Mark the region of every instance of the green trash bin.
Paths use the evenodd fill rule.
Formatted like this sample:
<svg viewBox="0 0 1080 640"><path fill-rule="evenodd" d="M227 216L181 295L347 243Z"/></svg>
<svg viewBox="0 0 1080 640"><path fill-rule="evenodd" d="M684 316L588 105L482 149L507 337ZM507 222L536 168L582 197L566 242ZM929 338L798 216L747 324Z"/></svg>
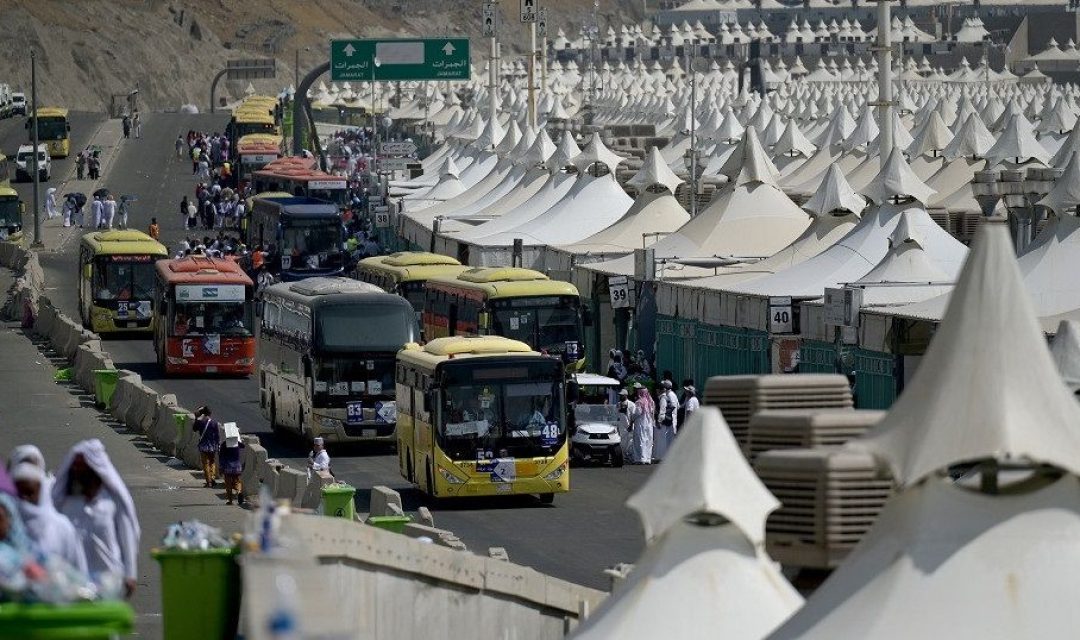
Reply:
<svg viewBox="0 0 1080 640"><path fill-rule="evenodd" d="M370 525L389 531L396 533L404 533L404 527L413 520L410 516L402 515L404 516L371 516L365 522Z"/></svg>
<svg viewBox="0 0 1080 640"><path fill-rule="evenodd" d="M103 407L109 407L111 399L115 391L118 382L119 374L118 370L114 369L99 369L93 371L95 378L95 387L96 405Z"/></svg>
<svg viewBox="0 0 1080 640"><path fill-rule="evenodd" d="M236 637L239 614L241 585L239 565L236 561L237 548L201 550L153 549L150 554L161 565L162 601L164 640L216 640Z"/></svg>
<svg viewBox="0 0 1080 640"><path fill-rule="evenodd" d="M75 603L67 605L6 603L0 606L0 638L17 638L28 640L108 640L119 635L131 634L134 627L134 612L126 602L100 602Z"/></svg>
<svg viewBox="0 0 1080 640"><path fill-rule="evenodd" d="M355 509L354 500L355 488L345 483L335 483L322 487L323 514L328 516L345 518L351 520L355 520Z"/></svg>

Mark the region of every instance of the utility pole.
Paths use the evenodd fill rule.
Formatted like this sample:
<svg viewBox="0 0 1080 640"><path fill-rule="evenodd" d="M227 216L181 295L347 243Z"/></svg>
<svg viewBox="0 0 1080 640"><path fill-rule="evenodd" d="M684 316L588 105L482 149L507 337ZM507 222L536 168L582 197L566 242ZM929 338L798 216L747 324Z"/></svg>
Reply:
<svg viewBox="0 0 1080 640"><path fill-rule="evenodd" d="M892 60L890 22L890 0L874 0L878 3L877 12L877 44L875 48L878 55L878 75L879 95L878 100L875 104L879 109L879 115L881 136L880 155L880 167L884 169L893 150L894 144L894 134L892 126L892 112L893 100L891 64Z"/></svg>
<svg viewBox="0 0 1080 640"><path fill-rule="evenodd" d="M690 128L690 149L691 153L690 174L690 185L691 189L690 208L691 219L697 216L697 200L698 184L697 167L696 120L697 98L697 86L694 68L694 60L696 53L696 45L690 44L686 50L687 68L690 78L691 95L690 100L690 113L691 117Z"/></svg>
<svg viewBox="0 0 1080 640"><path fill-rule="evenodd" d="M34 49L31 49L31 78L32 128L32 135L33 149L31 162L33 181L33 194L32 198L34 222L34 236L33 247L44 248L39 201L39 184L40 180L38 158L39 135L38 122L38 111L36 75L36 55Z"/></svg>
<svg viewBox="0 0 1080 640"><path fill-rule="evenodd" d="M538 123L537 118L536 85L536 36L536 24L538 16L537 0L520 0L520 22L529 24L530 42L527 71L528 77L528 123L535 129Z"/></svg>

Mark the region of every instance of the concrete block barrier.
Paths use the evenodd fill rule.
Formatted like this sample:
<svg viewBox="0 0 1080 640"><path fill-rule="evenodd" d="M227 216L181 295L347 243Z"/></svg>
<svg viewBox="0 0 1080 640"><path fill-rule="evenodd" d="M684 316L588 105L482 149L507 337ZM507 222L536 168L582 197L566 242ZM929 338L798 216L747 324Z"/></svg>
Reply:
<svg viewBox="0 0 1080 640"><path fill-rule="evenodd" d="M95 393L96 383L94 371L101 369L115 369L114 363L108 355L101 351L101 345L99 340L93 340L82 344L77 348L74 360L74 371L76 383L85 391L89 393Z"/></svg>
<svg viewBox="0 0 1080 640"><path fill-rule="evenodd" d="M321 471L312 474L312 477L308 480L306 490L300 504L301 508L316 510L321 503L322 495L322 488L335 482L334 478L327 471Z"/></svg>
<svg viewBox="0 0 1080 640"><path fill-rule="evenodd" d="M285 466L279 470L277 477L277 482L274 488L274 496L275 500L289 500L291 504L297 505L301 504L307 489L307 473Z"/></svg>
<svg viewBox="0 0 1080 640"><path fill-rule="evenodd" d="M157 393L141 382L130 384L131 401L130 406L126 407L123 420L130 427L144 434L148 434L157 416L157 410L159 403L159 397Z"/></svg>
<svg viewBox="0 0 1080 640"><path fill-rule="evenodd" d="M33 332L40 337L49 337L52 326L57 322L58 313L47 296L43 296L39 298L39 308L33 328Z"/></svg>
<svg viewBox="0 0 1080 640"><path fill-rule="evenodd" d="M108 409L111 416L115 419L125 423L134 428L125 418L127 412L130 408L135 398L135 393L134 389L136 385L141 384L141 376L133 372L126 370L121 370L118 374L118 379L116 388L110 402Z"/></svg>
<svg viewBox="0 0 1080 640"><path fill-rule="evenodd" d="M264 463L259 465L257 469L258 473L258 481L260 485L266 486L272 495L276 495L278 479L281 470L286 468L286 465L275 459L269 458Z"/></svg>
<svg viewBox="0 0 1080 640"><path fill-rule="evenodd" d="M252 497L258 495L260 488L260 480L262 473L261 467L266 465L268 458L268 453L265 448L258 444L247 443L245 448L244 455L244 468L241 478L243 486L243 491L246 497Z"/></svg>
<svg viewBox="0 0 1080 640"><path fill-rule="evenodd" d="M399 515L403 512L400 494L386 486L379 485L372 487L370 495L370 505L369 512L371 516L382 516ZM396 506L396 511L391 508Z"/></svg>
<svg viewBox="0 0 1080 640"><path fill-rule="evenodd" d="M186 417L185 425L180 431L176 442L174 456L182 460L187 466L196 469L201 468L201 457L198 448L199 436L194 432L193 425L195 418L193 412L176 407L169 407L169 414L184 413Z"/></svg>

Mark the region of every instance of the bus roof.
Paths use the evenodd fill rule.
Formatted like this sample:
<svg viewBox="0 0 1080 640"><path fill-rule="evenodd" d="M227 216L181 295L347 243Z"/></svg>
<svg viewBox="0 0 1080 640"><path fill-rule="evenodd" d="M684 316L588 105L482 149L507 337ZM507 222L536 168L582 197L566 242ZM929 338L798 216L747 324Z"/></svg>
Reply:
<svg viewBox="0 0 1080 640"><path fill-rule="evenodd" d="M549 358L533 350L523 342L496 336L481 336L479 337L448 337L435 339L422 346L414 343L406 346L398 355L398 359L426 366L432 369L443 362L454 359L502 357Z"/></svg>
<svg viewBox="0 0 1080 640"><path fill-rule="evenodd" d="M238 264L233 261L222 258L214 258L206 256L188 256L183 258L158 261L156 267L158 272L162 279L169 283L212 284L241 284L247 286L253 286L253 282Z"/></svg>
<svg viewBox="0 0 1080 640"><path fill-rule="evenodd" d="M390 277L397 283L425 281L438 277L453 278L468 267L458 264L418 264L410 266L398 266L390 264L382 255L361 260L358 269L374 272L378 272Z"/></svg>
<svg viewBox="0 0 1080 640"><path fill-rule="evenodd" d="M38 118L51 117L68 118L68 109L57 107L42 107L36 110ZM30 112L27 117L32 117L34 112Z"/></svg>
<svg viewBox="0 0 1080 640"><path fill-rule="evenodd" d="M135 230L110 230L84 234L81 241L97 255L153 255L168 256L168 251L165 246L153 239L143 232Z"/></svg>
<svg viewBox="0 0 1080 640"><path fill-rule="evenodd" d="M238 122L246 124L259 124L274 125L275 121L273 115L262 110L252 109L250 110L241 110L234 113L233 118Z"/></svg>
<svg viewBox="0 0 1080 640"><path fill-rule="evenodd" d="M284 156L267 163L259 172L271 173L288 168L293 167L309 170L315 169L316 161L314 158L305 158L294 156ZM259 134L262 135L271 135L269 134Z"/></svg>
<svg viewBox="0 0 1080 640"><path fill-rule="evenodd" d="M411 304L399 295L388 293L374 285L342 277L313 277L295 282L274 284L266 289L265 295L275 295L311 307L316 307L326 304L331 305L351 302L360 299L366 304L374 302L387 303L401 306L413 312Z"/></svg>
<svg viewBox="0 0 1080 640"><path fill-rule="evenodd" d="M440 254L428 252L422 252L405 251L401 252L397 252L381 257L383 265L398 267L440 265L449 265L460 266L460 262L454 258Z"/></svg>
<svg viewBox="0 0 1080 640"><path fill-rule="evenodd" d="M252 133L242 136L237 142L237 153L244 153L269 152L280 153L280 136L264 133Z"/></svg>
<svg viewBox="0 0 1080 640"><path fill-rule="evenodd" d="M455 278L431 278L427 284L436 288L466 290L480 293L490 299L539 296L579 296L578 290L571 283L549 279L542 273L527 269L504 267L475 268L464 271Z"/></svg>

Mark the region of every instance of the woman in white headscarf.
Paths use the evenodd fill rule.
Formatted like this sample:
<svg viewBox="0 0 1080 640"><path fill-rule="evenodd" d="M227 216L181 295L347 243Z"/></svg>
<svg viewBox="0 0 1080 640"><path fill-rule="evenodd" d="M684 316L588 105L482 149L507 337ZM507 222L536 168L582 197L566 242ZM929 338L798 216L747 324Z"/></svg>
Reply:
<svg viewBox="0 0 1080 640"><path fill-rule="evenodd" d="M79 536L69 519L56 510L48 493L46 476L42 468L31 462L19 462L10 471L19 497L18 508L28 535L41 552L58 556L83 573L87 573L87 559Z"/></svg>
<svg viewBox="0 0 1080 640"><path fill-rule="evenodd" d="M103 575L110 574L122 577L128 598L133 594L137 581L137 559L141 532L132 496L106 453L104 445L96 438L77 443L68 453L63 463L58 469L53 491L53 500L58 510L70 519L79 535L87 560L90 577L99 583Z"/></svg>

